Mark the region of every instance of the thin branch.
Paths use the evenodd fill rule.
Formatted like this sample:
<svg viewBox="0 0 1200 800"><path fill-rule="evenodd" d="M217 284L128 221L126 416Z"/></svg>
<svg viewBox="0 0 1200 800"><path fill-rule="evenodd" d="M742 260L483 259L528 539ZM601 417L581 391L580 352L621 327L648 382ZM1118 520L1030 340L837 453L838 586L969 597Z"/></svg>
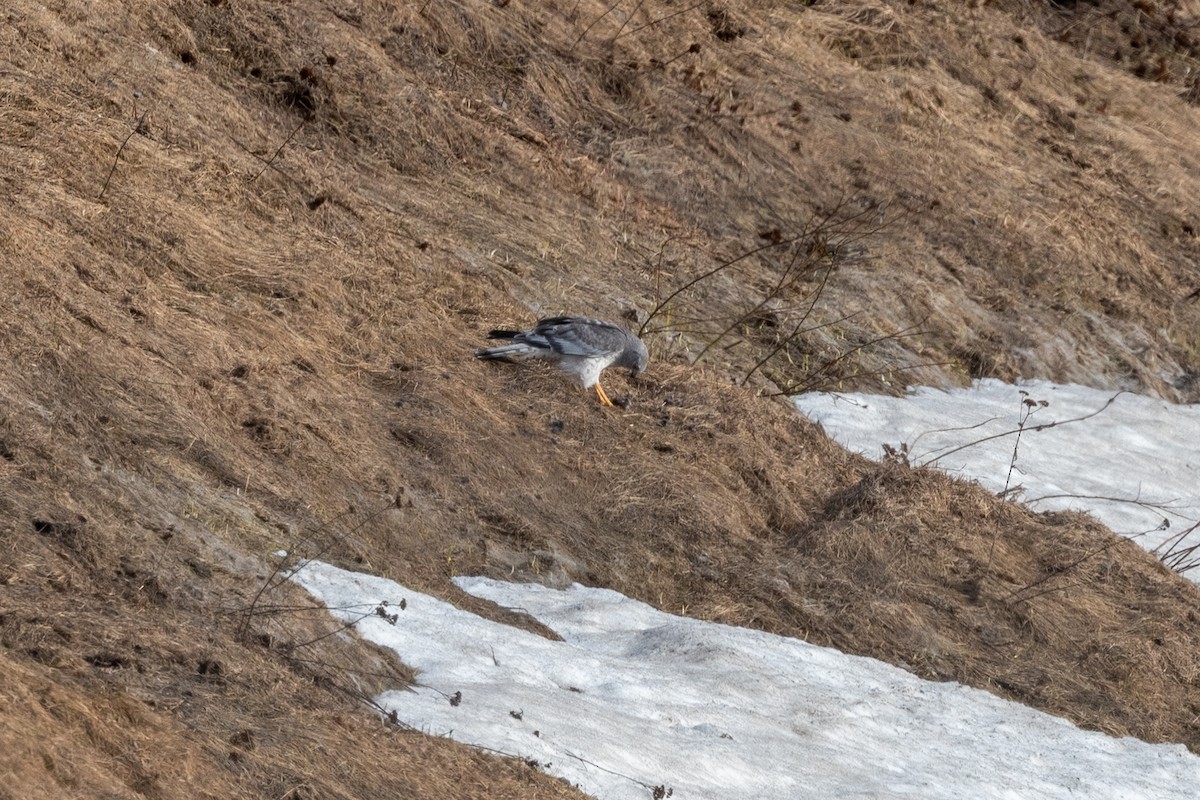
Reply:
<svg viewBox="0 0 1200 800"><path fill-rule="evenodd" d="M974 446L990 441L1019 433L1022 429L1018 428L985 437L948 450L924 462L919 466L929 466L948 456ZM1065 420L1060 420L1031 427L1026 430L1038 431L1045 430L1059 426L1086 420L1096 416L1104 411L1122 394L1126 393L1126 390L1120 390L1104 404L1101 408L1082 416Z"/></svg>
<svg viewBox="0 0 1200 800"><path fill-rule="evenodd" d="M309 117L305 116L301 121L291 132L283 142L279 146L269 159L264 164L263 168L251 179L251 183L255 181L268 169L283 150L305 124L309 121Z"/></svg>
<svg viewBox="0 0 1200 800"><path fill-rule="evenodd" d="M314 604L310 605L260 604L254 609L249 611L244 608L231 609L215 612L219 615L225 616L247 614L262 616L286 614L297 614L303 612L318 612L327 613L335 611L357 611L369 605L372 611L380 604L358 603L340 606L330 606Z"/></svg>
<svg viewBox="0 0 1200 800"><path fill-rule="evenodd" d="M563 750L564 754L609 774L626 779L643 787L653 792L658 788L633 777L604 767L596 763L571 752L568 750Z"/></svg>
<svg viewBox="0 0 1200 800"><path fill-rule="evenodd" d="M835 261L831 259L827 267L824 271L818 284L811 294L811 301L790 334L777 344L747 372L741 382L741 386L746 386L752 376L781 350L795 339L823 294L829 279L837 265Z"/></svg>
<svg viewBox="0 0 1200 800"><path fill-rule="evenodd" d="M1002 498L1008 498L1011 484L1011 478L1018 460L1021 437L1030 418L1037 410L1049 404L1044 401L1038 403L1031 400L1026 392L1020 391L1022 398L1020 403L1021 415L1003 490L998 494ZM996 546L999 536L999 530L998 526L993 532L987 558L983 568L983 574L989 574ZM1018 489L1014 489L1014 494L1018 493Z"/></svg>
<svg viewBox="0 0 1200 800"><path fill-rule="evenodd" d="M646 28L651 27L661 22L669 19L689 12L706 4L710 0L699 0L699 1L678 11L670 13L637 27L631 29L620 35L632 35Z"/></svg>
<svg viewBox="0 0 1200 800"><path fill-rule="evenodd" d="M291 571L287 577L279 581L275 580L289 562L291 554L297 548L312 539L335 522L353 513L353 508L346 511L317 527L297 541L277 562L272 571L258 589L248 606L244 610L245 615L238 629L238 637L243 639L248 631L251 620L256 615L259 602L266 592L277 588L310 563L312 559L307 560ZM394 503L388 503L375 510L362 519L354 528L356 530L391 507ZM329 551L339 539L335 538L318 552L318 557Z"/></svg>
<svg viewBox="0 0 1200 800"><path fill-rule="evenodd" d="M1200 565L1200 558L1197 554L1200 549L1200 543L1191 544L1185 547L1181 547L1182 543L1192 534L1200 530L1200 520L1189 527L1169 537L1153 549L1151 553L1159 558L1162 563L1180 573L1186 572Z"/></svg>
<svg viewBox="0 0 1200 800"><path fill-rule="evenodd" d="M120 156L133 135L139 131L142 127L149 114L149 110L142 113L142 115L129 133L122 142L116 153L112 164L104 182L102 189L97 199L102 199L109 185L118 163Z"/></svg>
<svg viewBox="0 0 1200 800"><path fill-rule="evenodd" d="M922 438L928 435L934 435L942 433L950 433L974 430L980 428L1000 419L1000 416L995 416L971 425L953 427L941 429L933 429L924 431L916 436L912 441L907 443L911 451ZM953 362L944 362L947 363L955 363Z"/></svg>
<svg viewBox="0 0 1200 800"><path fill-rule="evenodd" d="M1003 599L1007 601L1060 575L1066 574L1083 562L1106 551L1114 546L1126 541L1132 540L1153 532L1164 530L1165 524L1124 537L1113 534L1112 538L1102 546L1081 556L1067 565L1048 574L1036 581L1013 591ZM1018 598L1022 601L1027 601L1048 592L1070 587L1057 587L1034 595Z"/></svg>
<svg viewBox="0 0 1200 800"><path fill-rule="evenodd" d="M740 316L714 339L709 342L696 357L695 361L700 361L710 348L765 307L782 292L786 285L791 286L787 279L792 273L796 262L799 258L799 252L795 252L787 268L782 271L774 286L764 295L763 299L749 310ZM801 325L811 310L811 306L801 320Z"/></svg>
<svg viewBox="0 0 1200 800"><path fill-rule="evenodd" d="M644 4L645 0L637 0L637 2L633 9L626 17L618 29L617 33L609 40L608 44L611 46L620 35L625 28L642 7Z"/></svg>
<svg viewBox="0 0 1200 800"><path fill-rule="evenodd" d="M806 383L804 388L791 393L798 394L809 390L819 382L820 377L846 359L862 351L871 346L881 342L896 339L906 338L924 335L924 331L918 329L923 322L898 332L877 337L842 353L821 365L811 380ZM923 364L902 368L891 368L881 371L912 369L927 366Z"/></svg>
<svg viewBox="0 0 1200 800"><path fill-rule="evenodd" d="M958 362L950 360L941 362L928 362L900 367L890 367L864 372L858 372L845 376L846 381L860 378L868 378L894 372L899 372L950 365ZM790 397L805 393L812 390L818 381L806 382L806 383L798 388L793 386L778 392L769 393L763 396L770 397L785 396Z"/></svg>
<svg viewBox="0 0 1200 800"><path fill-rule="evenodd" d="M639 331L639 336L643 335L649 322L677 297L684 292L725 269L763 251L782 246L791 244L799 240L800 235L791 239L774 242L769 242L745 252L731 260L725 261L696 277L684 283L656 305L642 325Z"/></svg>
<svg viewBox="0 0 1200 800"><path fill-rule="evenodd" d="M568 55L572 53L577 45L582 41L595 25L599 23L604 18L624 2L624 0L617 0L588 25L572 44L568 50Z"/></svg>
<svg viewBox="0 0 1200 800"><path fill-rule="evenodd" d="M1172 510L1170 503L1177 502L1177 499L1160 502L1144 501L1137 497L1131 498L1125 498L1116 496L1067 493L1055 493L1032 498L1025 498L1024 503L1029 504L1051 499L1067 499L1098 500L1137 506L1145 509L1157 511L1174 516L1180 519L1191 521L1189 518Z"/></svg>
<svg viewBox="0 0 1200 800"><path fill-rule="evenodd" d="M1015 470L1019 455L1019 447L1022 435L1030 418L1039 409L1049 404L1044 401L1040 404L1029 404L1026 397L1021 404L1022 410L1017 432L1003 490L1000 496L1006 496L1009 492L1012 474Z"/></svg>
<svg viewBox="0 0 1200 800"><path fill-rule="evenodd" d="M302 643L290 645L290 649L294 650L309 646L349 629L354 628L357 624L365 619L372 617L383 616L382 608L387 607L387 600L377 603L371 611L362 613L357 617L321 635Z"/></svg>

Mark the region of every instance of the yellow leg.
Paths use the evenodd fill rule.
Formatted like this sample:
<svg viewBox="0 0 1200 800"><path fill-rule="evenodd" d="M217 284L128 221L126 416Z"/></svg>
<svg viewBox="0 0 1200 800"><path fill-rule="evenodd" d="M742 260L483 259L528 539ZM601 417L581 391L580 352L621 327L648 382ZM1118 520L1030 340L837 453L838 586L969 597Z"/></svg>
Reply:
<svg viewBox="0 0 1200 800"><path fill-rule="evenodd" d="M598 382L595 386L596 392L601 405L610 407L614 405L602 388Z"/></svg>

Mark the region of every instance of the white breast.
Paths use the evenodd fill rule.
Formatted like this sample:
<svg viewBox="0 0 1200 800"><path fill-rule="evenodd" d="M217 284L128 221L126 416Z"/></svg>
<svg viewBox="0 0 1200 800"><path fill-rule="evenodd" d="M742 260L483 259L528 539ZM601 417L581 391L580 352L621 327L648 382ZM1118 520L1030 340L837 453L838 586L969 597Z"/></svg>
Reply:
<svg viewBox="0 0 1200 800"><path fill-rule="evenodd" d="M603 370L609 366L617 359L617 355L609 356L560 356L559 367L564 371L574 375L578 378L584 389L592 388L598 381Z"/></svg>

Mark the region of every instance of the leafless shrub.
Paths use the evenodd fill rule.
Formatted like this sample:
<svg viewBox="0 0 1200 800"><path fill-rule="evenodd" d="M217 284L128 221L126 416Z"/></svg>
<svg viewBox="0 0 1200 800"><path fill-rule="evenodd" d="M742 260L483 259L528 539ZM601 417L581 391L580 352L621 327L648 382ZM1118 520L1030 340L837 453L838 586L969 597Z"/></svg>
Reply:
<svg viewBox="0 0 1200 800"><path fill-rule="evenodd" d="M836 352L821 351L810 343L809 336L834 329L857 315L831 313L821 305L828 285L840 269L863 255L862 242L904 217L903 213L889 220L882 206L846 198L791 231L777 225L759 231L759 243L700 272L660 297L639 330L640 335L659 333L698 342L698 349L691 358L694 363L739 349L748 355L739 358L738 382L745 387L756 375L763 374L779 389L771 394L788 396L814 390L830 380L846 378L850 361L882 343L920 334L918 326L859 341L841 341Z"/></svg>

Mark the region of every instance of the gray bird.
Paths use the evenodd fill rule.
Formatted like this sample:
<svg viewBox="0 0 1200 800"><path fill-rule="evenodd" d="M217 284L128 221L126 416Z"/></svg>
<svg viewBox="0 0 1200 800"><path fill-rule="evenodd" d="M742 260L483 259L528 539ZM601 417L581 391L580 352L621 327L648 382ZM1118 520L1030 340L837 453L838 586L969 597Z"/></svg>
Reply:
<svg viewBox="0 0 1200 800"><path fill-rule="evenodd" d="M568 316L541 319L534 329L529 331L493 330L488 334L488 339L507 339L513 343L475 350L479 359L511 361L515 358L546 358L553 362L563 371L575 376L586 390L594 386L600 403L608 407L614 405L599 383L600 373L609 366L626 367L634 376L643 371L648 363L647 347L634 333L622 326L593 318Z"/></svg>

